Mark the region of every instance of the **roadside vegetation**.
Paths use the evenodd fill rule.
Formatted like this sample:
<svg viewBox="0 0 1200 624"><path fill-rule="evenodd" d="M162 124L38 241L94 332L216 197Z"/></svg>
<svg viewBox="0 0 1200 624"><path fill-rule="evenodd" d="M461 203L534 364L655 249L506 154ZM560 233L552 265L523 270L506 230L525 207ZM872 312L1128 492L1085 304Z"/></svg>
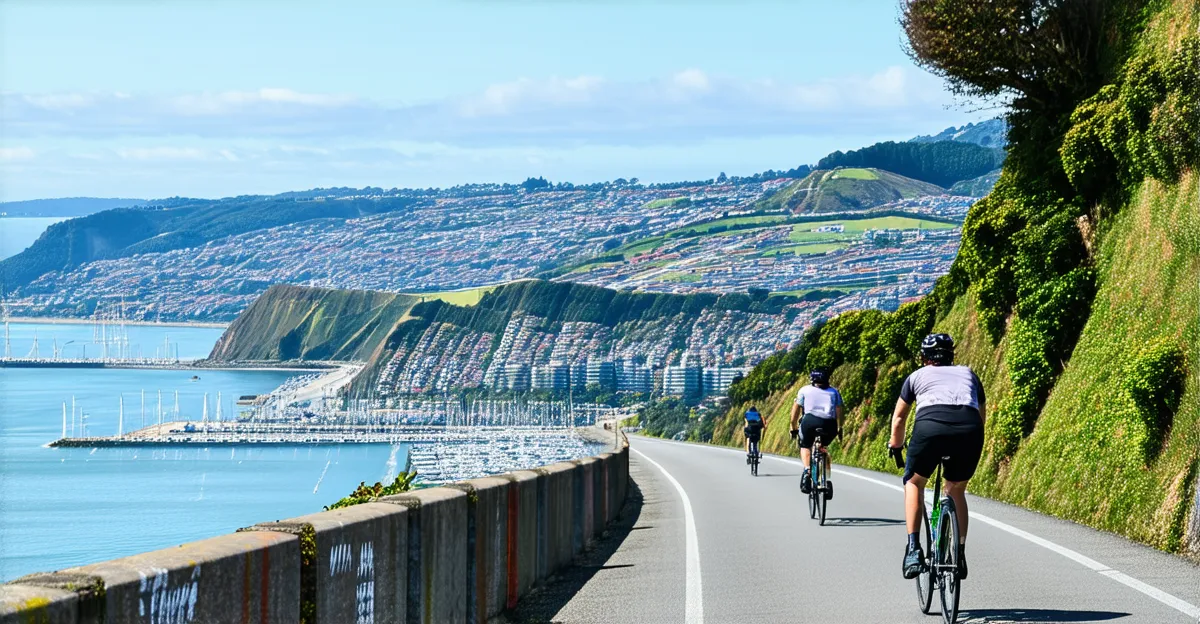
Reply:
<svg viewBox="0 0 1200 624"><path fill-rule="evenodd" d="M404 493L419 487L414 482L418 473L414 470L400 472L390 484L384 485L381 481L369 486L362 481L352 493L325 507L326 511L353 506L359 504L377 501L381 497Z"/></svg>

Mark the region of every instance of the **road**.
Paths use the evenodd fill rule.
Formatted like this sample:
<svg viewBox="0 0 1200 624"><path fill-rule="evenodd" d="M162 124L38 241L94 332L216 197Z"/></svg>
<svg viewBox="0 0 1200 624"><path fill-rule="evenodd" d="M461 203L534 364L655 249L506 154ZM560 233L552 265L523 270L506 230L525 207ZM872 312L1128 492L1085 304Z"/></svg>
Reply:
<svg viewBox="0 0 1200 624"><path fill-rule="evenodd" d="M905 539L898 477L840 466L834 469L835 498L830 501L826 527L808 518L807 505L797 486L802 468L795 458L764 457L758 477L751 477L740 450L633 437L630 470L636 485L623 523L573 570L521 604L512 619L519 622L753 622L940 623L936 609L931 617L917 610L914 582L902 579L900 570ZM967 551L971 577L963 582L960 622L1111 622L1195 623L1200 620L1200 566L1112 535L994 501L970 498L972 520Z"/></svg>

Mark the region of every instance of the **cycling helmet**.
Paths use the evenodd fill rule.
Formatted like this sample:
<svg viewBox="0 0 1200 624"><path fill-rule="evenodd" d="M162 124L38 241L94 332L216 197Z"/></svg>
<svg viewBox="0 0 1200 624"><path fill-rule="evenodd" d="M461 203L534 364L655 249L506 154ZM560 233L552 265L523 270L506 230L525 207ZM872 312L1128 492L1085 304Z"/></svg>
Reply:
<svg viewBox="0 0 1200 624"><path fill-rule="evenodd" d="M810 380L812 384L821 386L828 385L829 381L828 373L822 369L815 369L810 372Z"/></svg>
<svg viewBox="0 0 1200 624"><path fill-rule="evenodd" d="M951 336L943 333L931 334L923 339L921 345L921 353L923 358L942 365L950 364L953 360L955 344Z"/></svg>

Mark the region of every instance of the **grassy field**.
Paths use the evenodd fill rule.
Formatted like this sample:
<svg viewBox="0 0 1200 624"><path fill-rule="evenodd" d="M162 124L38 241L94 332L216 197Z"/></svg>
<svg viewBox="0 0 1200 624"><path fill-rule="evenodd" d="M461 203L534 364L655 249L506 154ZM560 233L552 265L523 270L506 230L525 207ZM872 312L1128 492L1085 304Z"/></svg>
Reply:
<svg viewBox="0 0 1200 624"><path fill-rule="evenodd" d="M909 217L889 216L858 220L834 220L795 224L792 229L791 240L800 243L804 243L822 240L842 240L857 239L863 232L873 229L940 229L950 229L956 226L952 224L933 221L927 221ZM840 224L846 228L843 233L829 232L814 232L818 227Z"/></svg>
<svg viewBox="0 0 1200 624"><path fill-rule="evenodd" d="M834 177L861 180L876 180L880 178L875 172L869 169L859 168L847 168L838 170L834 172Z"/></svg>
<svg viewBox="0 0 1200 624"><path fill-rule="evenodd" d="M848 245L844 243L819 243L821 242L773 248L763 253L762 256L768 257L782 254L791 253L798 255L817 255L826 253L830 251L842 249L846 248Z"/></svg>
<svg viewBox="0 0 1200 624"><path fill-rule="evenodd" d="M458 290L436 292L416 293L409 293L409 296L416 297L427 301L437 299L453 305L468 306L472 306L478 303L486 293L498 287L498 285Z"/></svg>
<svg viewBox="0 0 1200 624"><path fill-rule="evenodd" d="M661 245L664 241L664 236L654 236L634 241L627 244L611 252L613 255L622 254L628 259L633 256L651 252Z"/></svg>
<svg viewBox="0 0 1200 624"><path fill-rule="evenodd" d="M667 282L686 283L692 283L699 282L702 278L701 274L675 271L674 271L663 275L660 279Z"/></svg>
<svg viewBox="0 0 1200 624"><path fill-rule="evenodd" d="M653 200L643 205L642 208L647 209L656 209L672 205L679 202L689 200L685 197L677 197L675 198L666 198Z"/></svg>
<svg viewBox="0 0 1200 624"><path fill-rule="evenodd" d="M664 236L689 236L709 233L714 229L722 227L729 227L753 224L766 226L783 222L788 219L788 215L780 214L776 215L764 215L729 217L682 228L669 232Z"/></svg>

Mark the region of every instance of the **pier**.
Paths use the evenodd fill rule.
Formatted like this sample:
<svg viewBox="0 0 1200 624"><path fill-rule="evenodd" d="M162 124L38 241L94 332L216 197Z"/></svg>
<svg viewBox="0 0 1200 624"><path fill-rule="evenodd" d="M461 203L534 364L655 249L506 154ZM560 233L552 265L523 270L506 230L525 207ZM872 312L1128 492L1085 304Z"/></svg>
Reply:
<svg viewBox="0 0 1200 624"><path fill-rule="evenodd" d="M236 422L210 423L206 428L195 422L175 422L156 425L118 436L63 437L48 444L52 447L68 448L140 447L147 446L295 445L314 444L474 443L490 441L507 433L518 433L560 437L572 427L549 428L539 427L450 427L431 425L394 426L390 425L314 425L290 426L280 423L246 423Z"/></svg>

